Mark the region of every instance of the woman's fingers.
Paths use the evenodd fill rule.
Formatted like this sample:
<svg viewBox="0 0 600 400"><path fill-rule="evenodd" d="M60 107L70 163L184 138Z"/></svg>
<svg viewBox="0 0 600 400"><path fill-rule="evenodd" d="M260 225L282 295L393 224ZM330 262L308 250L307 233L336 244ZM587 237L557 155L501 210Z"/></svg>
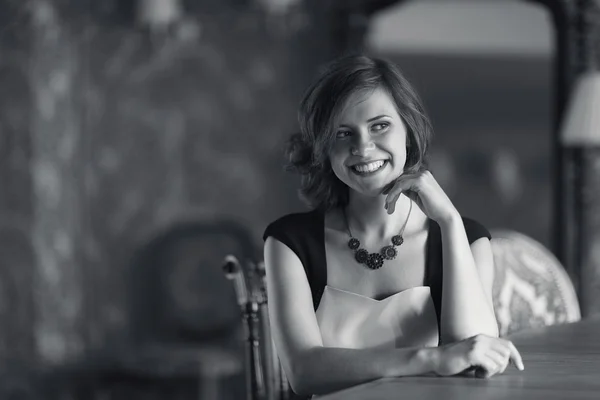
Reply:
<svg viewBox="0 0 600 400"><path fill-rule="evenodd" d="M398 180L393 180L393 181L387 184L382 191L383 196L384 195L387 195L393 188L395 185L397 181Z"/></svg>
<svg viewBox="0 0 600 400"><path fill-rule="evenodd" d="M395 206L397 202L400 195L401 194L396 194L398 195L395 195L391 198L386 199L385 207L387 211L388 214L392 214L395 210Z"/></svg>
<svg viewBox="0 0 600 400"><path fill-rule="evenodd" d="M524 366L521 355L512 342L508 341L507 340L507 344L510 351L510 359L516 367L520 370L524 370Z"/></svg>
<svg viewBox="0 0 600 400"><path fill-rule="evenodd" d="M411 189L415 184L413 176L402 176L396 180L395 184L388 190L383 193L388 195L387 196L385 204L388 214L392 214L395 210L395 206L402 193Z"/></svg>
<svg viewBox="0 0 600 400"><path fill-rule="evenodd" d="M382 194L387 195L392 195L398 193L404 189L403 183L408 181L412 181L420 175L418 174L403 174L388 184L386 186L382 192ZM411 182L411 186L412 184L414 182Z"/></svg>
<svg viewBox="0 0 600 400"><path fill-rule="evenodd" d="M488 355L485 355L477 362L475 372L475 376L479 378L488 378L496 374L500 367L495 360Z"/></svg>
<svg viewBox="0 0 600 400"><path fill-rule="evenodd" d="M494 345L494 350L504 355L509 361L513 363L517 369L522 370L524 369L523 361L519 352L511 341L502 339L498 339L495 346Z"/></svg>
<svg viewBox="0 0 600 400"><path fill-rule="evenodd" d="M489 378L495 375L504 373L511 360L519 369L523 370L523 365L521 357L514 345L509 341L501 338L491 337L484 335L478 335L466 340L471 346L467 346L466 361L470 366L462 370L463 374L474 370L474 376L480 378Z"/></svg>
<svg viewBox="0 0 600 400"><path fill-rule="evenodd" d="M501 374L506 370L509 360L509 355L503 352L494 351L496 350L492 349L491 350L487 356L494 360L498 367L496 373Z"/></svg>

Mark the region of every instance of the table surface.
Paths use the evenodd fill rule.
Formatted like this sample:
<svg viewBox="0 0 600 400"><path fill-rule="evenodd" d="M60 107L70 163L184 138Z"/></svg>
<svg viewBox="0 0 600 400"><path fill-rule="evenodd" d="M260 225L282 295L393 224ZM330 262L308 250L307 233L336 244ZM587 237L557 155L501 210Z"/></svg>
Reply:
<svg viewBox="0 0 600 400"><path fill-rule="evenodd" d="M368 399L372 400L395 399L417 399L421 400L436 399L450 400L459 399L509 399L513 400L526 399L531 400L542 399L546 400L585 399L600 399L600 317L574 323L535 329L517 333L509 337L515 344L524 359L525 371L519 371L510 364L504 374L485 379L470 377L438 377L434 376L416 377L385 378L319 397L320 400L341 400Z"/></svg>

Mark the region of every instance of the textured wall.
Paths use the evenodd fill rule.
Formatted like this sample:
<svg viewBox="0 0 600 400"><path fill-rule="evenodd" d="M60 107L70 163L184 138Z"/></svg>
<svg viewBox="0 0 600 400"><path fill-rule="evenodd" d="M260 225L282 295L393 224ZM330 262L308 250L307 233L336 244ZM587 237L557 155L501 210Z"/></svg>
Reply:
<svg viewBox="0 0 600 400"><path fill-rule="evenodd" d="M129 308L130 272L135 252L167 228L178 224L227 218L248 227L256 245L267 221L299 204L292 188L294 183L284 179L280 149L286 136L295 128L295 108L300 91L328 50L329 41L315 39L324 28L311 26L311 16L301 10L286 25L277 24L259 9L208 2L206 11L197 6L192 17L166 37L154 35L125 17L108 22L107 13L120 12L115 1L96 14L98 7L72 6L67 1L31 0L26 8L12 2L13 37L5 34L0 47L2 88L0 118L3 156L0 171L4 179L0 198L2 258L0 355L31 360L36 354L48 361L64 361L95 349L126 341L132 330ZM231 286L213 270L195 280L207 278L203 291L185 288L186 275L198 270L198 264L180 266L174 292L186 292L190 303L206 301L206 290L231 290ZM201 250L196 250L196 258L203 260ZM299 53L314 46L313 53ZM201 265L213 269L219 265Z"/></svg>
<svg viewBox="0 0 600 400"><path fill-rule="evenodd" d="M82 335L84 324L82 316L86 315L83 283L86 271L82 263L85 241L85 192L83 187L86 158L84 129L85 105L80 83L86 77L86 64L78 54L78 48L70 33L61 21L61 17L49 2L39 1L32 7L29 76L30 91L32 95L32 114L30 125L32 159L30 166L34 199L32 228L31 235L36 262L33 288L37 314L34 324L37 349L44 358L53 361L60 361L65 357L76 355L84 349L85 339Z"/></svg>
<svg viewBox="0 0 600 400"><path fill-rule="evenodd" d="M32 96L29 90L28 61L29 34L25 31L18 29L18 25L10 24L13 8L7 8L0 12L0 23L3 27L0 36L0 124L0 174L1 178L0 199L0 327L0 360L10 363L16 361L32 359L34 352L34 342L32 324L34 313L32 293L35 259L30 233L33 220L33 207L32 178L28 168L32 159L31 138L28 133L31 115Z"/></svg>

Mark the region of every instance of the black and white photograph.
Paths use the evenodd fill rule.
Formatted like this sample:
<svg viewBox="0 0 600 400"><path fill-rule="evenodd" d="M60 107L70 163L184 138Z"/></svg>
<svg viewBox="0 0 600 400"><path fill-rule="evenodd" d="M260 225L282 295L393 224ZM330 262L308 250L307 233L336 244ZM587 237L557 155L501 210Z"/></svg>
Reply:
<svg viewBox="0 0 600 400"><path fill-rule="evenodd" d="M0 0L0 400L461 400L468 399L553 400L600 399L600 0Z"/></svg>

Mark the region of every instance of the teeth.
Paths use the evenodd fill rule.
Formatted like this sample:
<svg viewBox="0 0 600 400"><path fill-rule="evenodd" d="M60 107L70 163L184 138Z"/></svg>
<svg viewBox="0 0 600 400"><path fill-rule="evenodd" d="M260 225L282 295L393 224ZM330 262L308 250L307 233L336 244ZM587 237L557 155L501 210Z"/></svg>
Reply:
<svg viewBox="0 0 600 400"><path fill-rule="evenodd" d="M384 162L384 161L379 160L381 161L377 161L366 164L357 165L353 166L354 169L359 172L373 172L377 170L383 166Z"/></svg>

